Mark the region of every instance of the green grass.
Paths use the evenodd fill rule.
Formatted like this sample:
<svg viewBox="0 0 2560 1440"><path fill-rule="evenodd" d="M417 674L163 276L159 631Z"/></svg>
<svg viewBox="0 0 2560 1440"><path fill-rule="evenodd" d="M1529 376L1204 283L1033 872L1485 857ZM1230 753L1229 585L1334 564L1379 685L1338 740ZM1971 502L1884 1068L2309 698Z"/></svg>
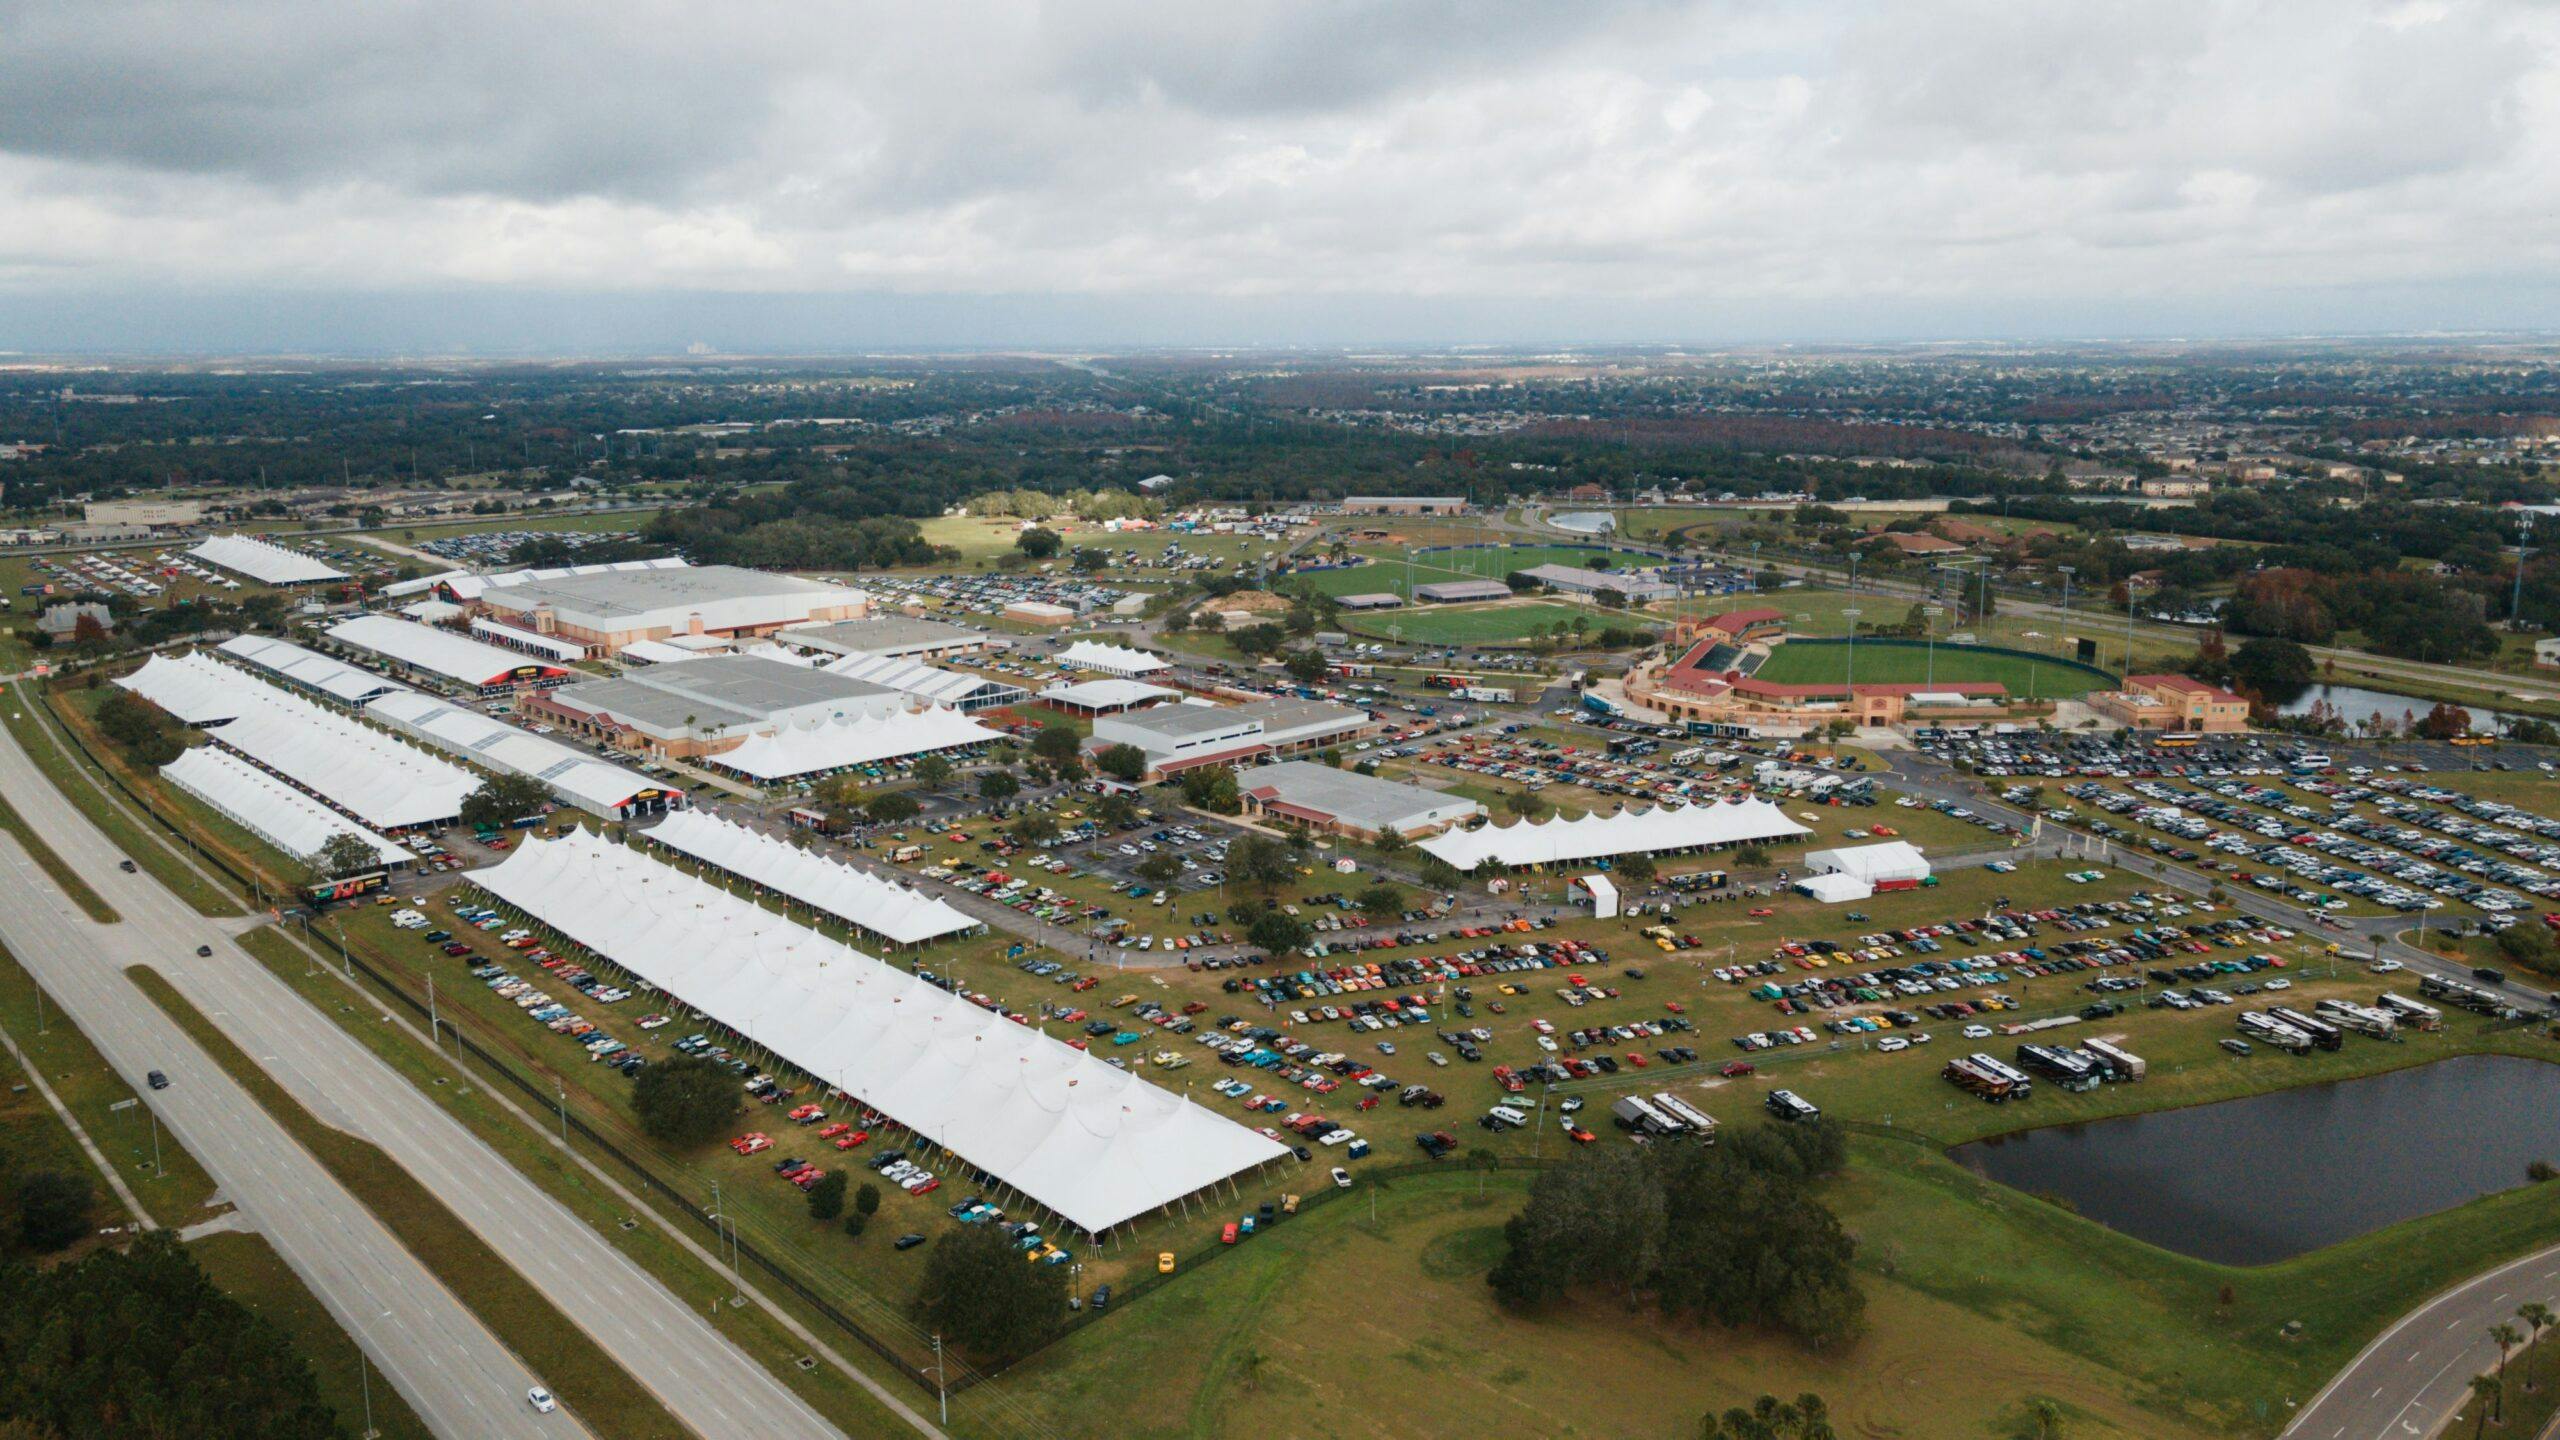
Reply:
<svg viewBox="0 0 2560 1440"><path fill-rule="evenodd" d="M1799 642L1778 645L1756 673L1757 679L1779 684L1870 683L2000 683L2013 695L2035 698L2073 698L2107 683L2086 670L2061 663L2039 663L2028 658L1969 647L1942 644L1934 646L1865 642L1855 645Z"/></svg>
<svg viewBox="0 0 2560 1440"><path fill-rule="evenodd" d="M355 1195L517 1355L602 1434L681 1437L688 1433L624 1370L464 1223L377 1146L321 1124L157 972L138 965L127 970L132 979L289 1133Z"/></svg>
<svg viewBox="0 0 2560 1440"><path fill-rule="evenodd" d="M265 1240L254 1234L226 1232L203 1237L187 1245L188 1252L224 1292L283 1331L315 1374L323 1401L333 1407L348 1434L361 1434L369 1397L372 1424L386 1440L425 1440L433 1434L378 1371L372 1372L369 1387L358 1366L367 1364L359 1349Z"/></svg>
<svg viewBox="0 0 2560 1440"><path fill-rule="evenodd" d="M1583 619L1599 626L1593 611L1548 602L1509 602L1486 605L1455 607L1431 607L1368 613L1346 618L1347 626L1364 634L1411 643L1475 645L1519 642L1546 632L1552 625Z"/></svg>

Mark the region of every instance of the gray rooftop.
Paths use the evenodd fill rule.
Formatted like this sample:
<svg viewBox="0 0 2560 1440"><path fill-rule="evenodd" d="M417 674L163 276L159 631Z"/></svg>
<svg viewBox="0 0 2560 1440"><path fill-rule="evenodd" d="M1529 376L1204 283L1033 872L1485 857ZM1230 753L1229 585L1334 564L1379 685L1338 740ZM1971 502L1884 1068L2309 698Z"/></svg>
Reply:
<svg viewBox="0 0 2560 1440"><path fill-rule="evenodd" d="M670 607L693 606L754 597L826 591L840 588L821 581L731 566L713 565L652 570L610 571L552 577L492 590L484 598L501 599L508 608L528 608L546 604L592 614L636 614Z"/></svg>
<svg viewBox="0 0 2560 1440"><path fill-rule="evenodd" d="M774 637L782 641L839 654L875 654L922 648L988 644L989 636L962 627L932 620L899 616L877 616L785 630Z"/></svg>
<svg viewBox="0 0 2560 1440"><path fill-rule="evenodd" d="M1453 806L1474 806L1464 796L1448 795L1307 761L1288 761L1249 771L1240 778L1243 789L1251 795L1326 814L1357 829L1374 831L1417 823L1431 812Z"/></svg>
<svg viewBox="0 0 2560 1440"><path fill-rule="evenodd" d="M600 710L663 727L683 726L691 716L696 730L762 722L778 711L900 694L891 688L817 669L754 656L718 656L692 660L663 662L616 678L571 684L553 692L555 699L577 710Z"/></svg>

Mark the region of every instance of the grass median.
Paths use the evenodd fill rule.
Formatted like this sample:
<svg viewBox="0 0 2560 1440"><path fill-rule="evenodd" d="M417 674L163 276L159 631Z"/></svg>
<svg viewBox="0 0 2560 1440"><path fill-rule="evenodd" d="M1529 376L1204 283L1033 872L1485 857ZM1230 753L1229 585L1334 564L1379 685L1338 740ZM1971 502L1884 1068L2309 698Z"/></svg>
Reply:
<svg viewBox="0 0 2560 1440"><path fill-rule="evenodd" d="M593 1344L586 1334L400 1166L374 1145L321 1124L157 972L137 965L126 973L283 1127L373 1212L430 1271L441 1277L494 1334L600 1433L617 1437L682 1437L689 1434L631 1375Z"/></svg>

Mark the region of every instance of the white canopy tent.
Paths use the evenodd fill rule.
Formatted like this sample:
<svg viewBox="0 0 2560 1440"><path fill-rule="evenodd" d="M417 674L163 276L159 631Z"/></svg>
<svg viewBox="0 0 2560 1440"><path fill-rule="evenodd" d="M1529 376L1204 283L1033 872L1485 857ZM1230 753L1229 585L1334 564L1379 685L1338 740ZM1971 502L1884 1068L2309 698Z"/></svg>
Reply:
<svg viewBox="0 0 2560 1440"><path fill-rule="evenodd" d="M388 867L413 863L417 856L395 842L332 811L328 807L235 756L209 746L191 748L177 760L161 768L160 775L291 858L306 859L316 855L329 840L340 834L353 834L373 848L379 863Z"/></svg>
<svg viewBox="0 0 2560 1440"><path fill-rule="evenodd" d="M264 584L285 585L344 580L347 574L303 553L242 534L212 535L186 552L189 556Z"/></svg>
<svg viewBox="0 0 2560 1440"><path fill-rule="evenodd" d="M529 837L507 861L474 877L490 893L916 1132L1094 1235L1289 1152L1282 1145L1133 1075L631 848L580 830L555 841Z"/></svg>
<svg viewBox="0 0 2560 1440"><path fill-rule="evenodd" d="M1836 873L1848 875L1872 885L1892 881L1915 881L1928 877L1933 867L1920 850L1908 842L1896 840L1884 843L1807 852L1804 869L1813 874Z"/></svg>
<svg viewBox="0 0 2560 1440"><path fill-rule="evenodd" d="M1789 838L1811 833L1768 801L1751 799L1736 802L1631 810L1608 816L1590 815L1447 833L1421 843L1421 848L1464 871L1484 863L1506 866L1574 863L1627 853L1670 851Z"/></svg>
<svg viewBox="0 0 2560 1440"><path fill-rule="evenodd" d="M1056 657L1055 663L1063 667L1094 670L1124 677L1152 673L1170 668L1169 662L1142 650L1100 642L1081 640L1071 644Z"/></svg>
<svg viewBox="0 0 2560 1440"><path fill-rule="evenodd" d="M247 703L240 695L240 676L198 654L154 655L135 671L112 682L155 704L185 724L199 728L227 723L241 714Z"/></svg>
<svg viewBox="0 0 2560 1440"><path fill-rule="evenodd" d="M1839 871L1806 876L1797 882L1794 889L1822 903L1842 903L1869 899L1875 894L1874 887L1863 879Z"/></svg>
<svg viewBox="0 0 2560 1440"><path fill-rule="evenodd" d="M946 707L873 718L828 719L811 726L785 725L774 734L752 737L738 748L707 757L710 763L769 781L1002 739L1002 735Z"/></svg>
<svg viewBox="0 0 2560 1440"><path fill-rule="evenodd" d="M695 810L678 813L645 834L667 848L790 897L896 944L921 944L942 936L978 930L981 924L941 900L791 844L777 837Z"/></svg>

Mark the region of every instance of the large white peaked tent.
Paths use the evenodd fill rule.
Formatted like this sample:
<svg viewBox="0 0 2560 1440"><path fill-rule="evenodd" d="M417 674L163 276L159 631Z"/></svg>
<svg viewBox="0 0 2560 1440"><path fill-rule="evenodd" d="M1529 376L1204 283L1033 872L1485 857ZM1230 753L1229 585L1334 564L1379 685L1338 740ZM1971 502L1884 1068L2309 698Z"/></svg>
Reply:
<svg viewBox="0 0 2560 1440"><path fill-rule="evenodd" d="M1752 798L1738 802L1656 807L1604 816L1592 815L1450 832L1423 842L1420 847L1464 871L1486 862L1501 866L1574 863L1627 853L1651 853L1782 839L1811 833L1770 802Z"/></svg>
<svg viewBox="0 0 2560 1440"><path fill-rule="evenodd" d="M899 1122L1093 1234L1289 1153L1280 1144L1027 1026L1020 1025L637 850L579 830L557 840L528 838L507 861L474 877L493 895Z"/></svg>
<svg viewBox="0 0 2560 1440"><path fill-rule="evenodd" d="M371 847L380 865L412 864L416 855L388 838L344 818L326 806L236 756L210 746L194 747L160 770L160 775L287 855L305 859L313 857L336 835L353 834Z"/></svg>
<svg viewBox="0 0 2560 1440"><path fill-rule="evenodd" d="M825 719L811 726L783 725L775 734L753 737L736 748L707 757L713 763L762 780L773 780L994 741L1002 735L948 708L938 708L855 719Z"/></svg>
<svg viewBox="0 0 2560 1440"><path fill-rule="evenodd" d="M787 896L896 943L913 944L981 928L979 923L941 900L795 846L775 836L697 810L678 813L646 833L657 844Z"/></svg>

